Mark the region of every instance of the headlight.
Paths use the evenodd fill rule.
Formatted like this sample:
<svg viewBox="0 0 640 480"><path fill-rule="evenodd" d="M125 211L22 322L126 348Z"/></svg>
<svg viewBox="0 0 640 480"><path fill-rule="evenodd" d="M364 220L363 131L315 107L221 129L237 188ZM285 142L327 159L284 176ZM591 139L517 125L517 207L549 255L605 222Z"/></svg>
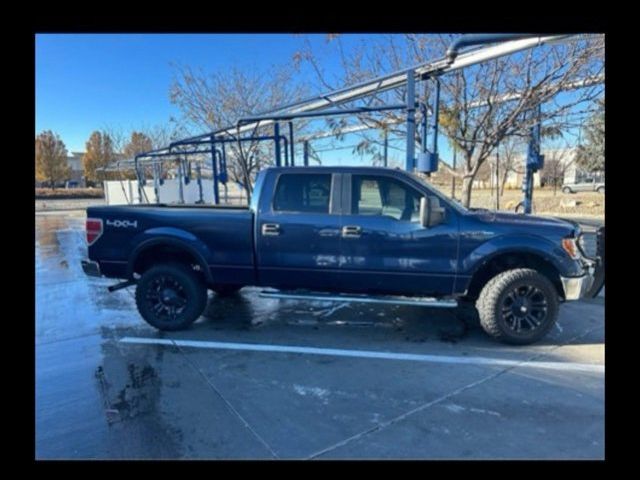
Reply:
<svg viewBox="0 0 640 480"><path fill-rule="evenodd" d="M579 259L580 255L577 244L576 239L571 237L572 238L566 238L562 239L562 246L564 250L568 253L571 258L575 259Z"/></svg>

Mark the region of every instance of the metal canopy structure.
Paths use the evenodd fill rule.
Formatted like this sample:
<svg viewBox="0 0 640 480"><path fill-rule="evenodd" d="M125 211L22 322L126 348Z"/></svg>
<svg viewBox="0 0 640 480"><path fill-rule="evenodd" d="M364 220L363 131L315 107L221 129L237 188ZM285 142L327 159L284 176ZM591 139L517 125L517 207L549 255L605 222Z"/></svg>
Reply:
<svg viewBox="0 0 640 480"><path fill-rule="evenodd" d="M437 135L438 131L439 85L438 77L445 74L493 59L523 51L540 45L567 41L576 35L488 34L484 35L466 35L454 41L443 58L421 64L341 89L314 96L245 118L239 118L237 123L214 131L176 141L163 148L139 154L133 160L133 167L138 177L139 198L142 199L142 188L145 182L142 165L154 165L154 182L157 163L167 159L179 160L179 169L182 175L189 155L210 155L210 168L213 172L214 204L219 203L218 182L226 184L228 178L226 168L226 144L248 142L274 142L275 165L282 165L283 152L285 165L295 165L293 120L298 119L328 117L392 110L405 110L407 123L405 168L409 171L417 170L428 174L438 169ZM374 106L369 105L348 108L345 104L370 97L400 87L407 88L406 103ZM434 105L416 104L415 81L435 81ZM415 156L415 109L422 110L422 141L419 154ZM427 145L428 128L426 112L432 112L433 121L430 150ZM257 129L273 125L273 135L255 135ZM304 165L308 165L308 137L303 139L304 147ZM280 133L280 122L288 122L289 137ZM358 126L352 126L350 131L359 131ZM459 50L466 47L475 47L463 52Z"/></svg>

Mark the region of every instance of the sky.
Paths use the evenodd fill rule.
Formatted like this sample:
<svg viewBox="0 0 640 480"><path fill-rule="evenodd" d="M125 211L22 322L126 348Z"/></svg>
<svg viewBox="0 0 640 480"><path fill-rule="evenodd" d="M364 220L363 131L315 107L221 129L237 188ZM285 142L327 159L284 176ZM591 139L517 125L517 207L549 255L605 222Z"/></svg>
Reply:
<svg viewBox="0 0 640 480"><path fill-rule="evenodd" d="M275 64L290 62L295 52L303 47L305 37L287 34L259 35L228 34L224 35L122 35L90 35L65 34L61 35L36 35L36 132L51 129L59 133L70 151L82 150L91 132L106 125L121 125L128 128L166 123L171 116L179 117L181 112L169 102L169 90L172 80L172 62L201 68L206 72L220 71L234 65L240 68L264 70ZM324 35L304 35L314 44L324 43ZM310 72L301 71L302 80ZM327 67L337 66L327 62Z"/></svg>
<svg viewBox="0 0 640 480"><path fill-rule="evenodd" d="M52 130L60 135L69 151L85 151L85 143L93 131L112 126L128 130L168 123L171 117L180 118L180 111L169 101L169 89L173 78L172 62L200 68L209 73L225 70L233 66L243 69L265 70L273 65L290 62L295 52L303 49L306 40L311 42L312 48L320 52L326 43L326 35L261 34L178 34L42 34L36 36L36 134L44 130ZM331 163L356 164L366 160L344 149L322 153ZM338 55L319 57L328 76L338 75L340 68ZM348 51L359 43L369 40L373 35L342 35L343 47ZM317 78L308 65L303 65L295 77L300 81L317 85ZM402 141L393 141L389 150L390 160L403 163ZM451 158L451 153L446 138L440 138L439 147L444 158ZM344 145L352 145L358 142L359 138L352 136L345 139ZM323 149L321 141L315 148Z"/></svg>

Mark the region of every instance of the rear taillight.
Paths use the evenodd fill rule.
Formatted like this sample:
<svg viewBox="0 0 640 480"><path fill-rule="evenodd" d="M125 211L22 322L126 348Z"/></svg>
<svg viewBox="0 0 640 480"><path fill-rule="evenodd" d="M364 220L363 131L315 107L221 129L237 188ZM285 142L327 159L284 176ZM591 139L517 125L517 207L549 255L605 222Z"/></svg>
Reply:
<svg viewBox="0 0 640 480"><path fill-rule="evenodd" d="M100 219L91 218L87 218L86 223L86 236L87 244L91 245L99 239L103 232L103 221Z"/></svg>

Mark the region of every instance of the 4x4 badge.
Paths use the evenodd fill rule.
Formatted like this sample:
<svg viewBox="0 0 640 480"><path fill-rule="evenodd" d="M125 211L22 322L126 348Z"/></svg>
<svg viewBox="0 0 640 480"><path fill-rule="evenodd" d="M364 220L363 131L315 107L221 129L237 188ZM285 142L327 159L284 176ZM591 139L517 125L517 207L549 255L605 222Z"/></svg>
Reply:
<svg viewBox="0 0 640 480"><path fill-rule="evenodd" d="M129 228L127 227L137 228L137 221L121 220L106 220L106 225L118 228Z"/></svg>

